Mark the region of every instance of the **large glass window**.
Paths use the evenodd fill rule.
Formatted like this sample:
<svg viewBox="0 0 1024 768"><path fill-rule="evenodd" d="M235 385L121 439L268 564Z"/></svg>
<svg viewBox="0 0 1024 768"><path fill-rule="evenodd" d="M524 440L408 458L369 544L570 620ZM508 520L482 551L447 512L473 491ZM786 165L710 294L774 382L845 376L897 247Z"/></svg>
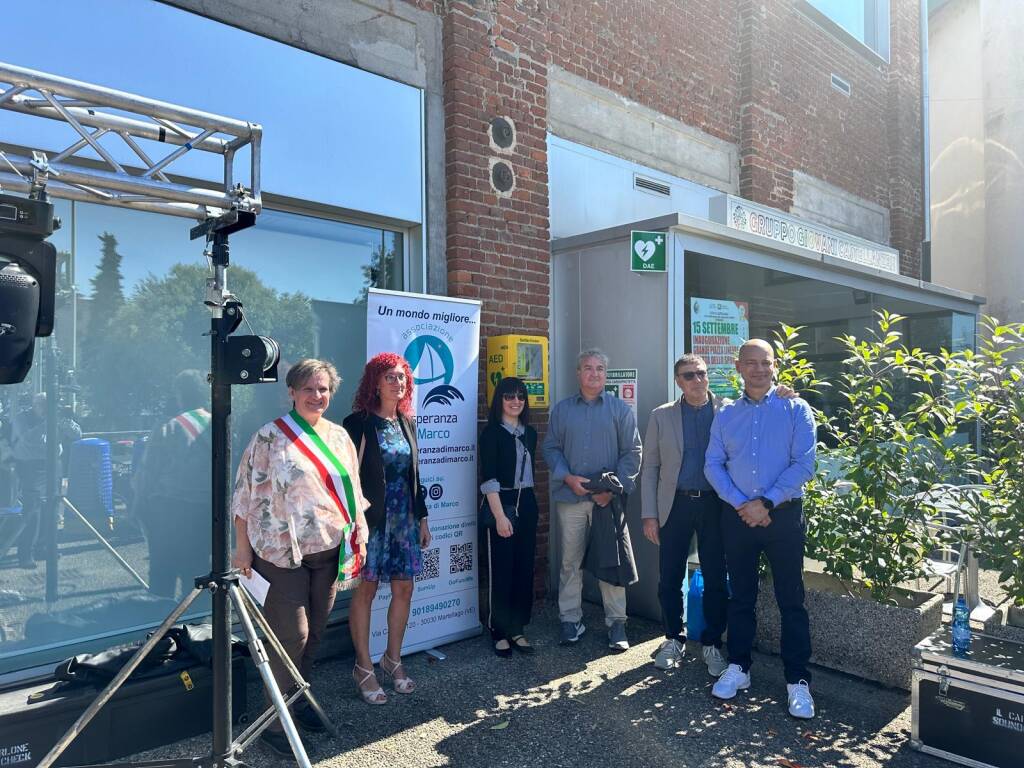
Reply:
<svg viewBox="0 0 1024 768"><path fill-rule="evenodd" d="M209 314L202 302L208 270L201 243L188 240L189 220L106 207L62 202L57 207L66 225L53 237L71 281L61 287L54 337L38 341L36 363L25 383L0 389L0 673L57 660L90 647L105 648L120 636L158 623L210 566L210 437L208 431ZM281 383L233 388L233 446L235 459L258 427L290 408L283 377L289 363L311 354L333 361L345 380L327 416L338 421L347 414L365 357L365 301L368 287L405 289L403 232L279 211L265 211L254 228L232 237L228 288L241 299L253 330L280 341L283 360ZM52 473L64 490L54 514L44 508L45 486ZM59 445L56 466L50 463L46 449L51 436ZM206 598L193 604L192 617L209 611ZM50 354L59 361L57 376L47 375ZM57 559L45 557L52 543Z"/></svg>
<svg viewBox="0 0 1024 768"><path fill-rule="evenodd" d="M687 308L686 349L709 357L709 368L729 369L736 350L735 336L772 340L781 323L803 327L800 340L808 344L805 353L823 379L837 381L846 355L836 337L848 334L861 338L876 327L877 311L884 309L907 317L900 327L906 345L936 352L942 348L961 349L974 344L974 317L912 301L687 251L684 276ZM840 398L835 389L827 390L820 397L808 396L809 401L833 414ZM712 384L724 389L729 383L713 379ZM712 325L694 327L695 321Z"/></svg>
<svg viewBox="0 0 1024 768"><path fill-rule="evenodd" d="M889 30L890 0L803 0L804 6L817 21L824 22L829 29L836 28L873 51L886 60L889 56Z"/></svg>

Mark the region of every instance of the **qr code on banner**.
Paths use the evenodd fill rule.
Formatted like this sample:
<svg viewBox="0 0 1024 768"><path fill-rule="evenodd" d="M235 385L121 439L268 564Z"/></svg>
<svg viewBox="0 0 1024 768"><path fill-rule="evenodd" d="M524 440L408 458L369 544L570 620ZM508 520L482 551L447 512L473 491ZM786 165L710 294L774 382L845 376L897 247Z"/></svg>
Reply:
<svg viewBox="0 0 1024 768"><path fill-rule="evenodd" d="M438 578L439 576L439 548L432 548L423 552L422 563L422 569L419 575L415 577L415 581L421 581Z"/></svg>
<svg viewBox="0 0 1024 768"><path fill-rule="evenodd" d="M450 545L450 573L455 574L472 570L473 566L473 545L471 541L463 544Z"/></svg>

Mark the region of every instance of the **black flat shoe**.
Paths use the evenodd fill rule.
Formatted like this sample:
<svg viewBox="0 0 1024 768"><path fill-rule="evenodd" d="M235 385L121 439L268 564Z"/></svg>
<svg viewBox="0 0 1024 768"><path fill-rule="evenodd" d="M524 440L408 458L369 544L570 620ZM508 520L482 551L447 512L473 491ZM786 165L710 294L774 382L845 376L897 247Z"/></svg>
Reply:
<svg viewBox="0 0 1024 768"><path fill-rule="evenodd" d="M306 732L317 733L325 731L326 727L311 706L304 706L292 712L293 719L297 726Z"/></svg>
<svg viewBox="0 0 1024 768"><path fill-rule="evenodd" d="M511 639L511 647L519 653L526 655L533 655L536 649L532 646L524 635L517 635Z"/></svg>
<svg viewBox="0 0 1024 768"><path fill-rule="evenodd" d="M272 751L278 755L286 757L294 757L292 750L287 737L283 731L275 731L265 730L260 736L260 741Z"/></svg>
<svg viewBox="0 0 1024 768"><path fill-rule="evenodd" d="M501 657L506 658L512 656L512 647L508 640L503 639L495 642L493 648L495 655ZM498 647L500 643L505 643L507 647L502 648Z"/></svg>

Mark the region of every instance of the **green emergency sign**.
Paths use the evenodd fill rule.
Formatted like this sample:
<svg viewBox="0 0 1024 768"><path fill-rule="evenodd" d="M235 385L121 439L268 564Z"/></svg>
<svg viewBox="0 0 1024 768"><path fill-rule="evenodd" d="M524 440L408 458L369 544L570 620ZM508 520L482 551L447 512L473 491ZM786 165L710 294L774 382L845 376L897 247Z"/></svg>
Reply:
<svg viewBox="0 0 1024 768"><path fill-rule="evenodd" d="M666 234L662 232L653 232L632 230L631 235L630 255L631 261L631 271L638 272L666 272Z"/></svg>

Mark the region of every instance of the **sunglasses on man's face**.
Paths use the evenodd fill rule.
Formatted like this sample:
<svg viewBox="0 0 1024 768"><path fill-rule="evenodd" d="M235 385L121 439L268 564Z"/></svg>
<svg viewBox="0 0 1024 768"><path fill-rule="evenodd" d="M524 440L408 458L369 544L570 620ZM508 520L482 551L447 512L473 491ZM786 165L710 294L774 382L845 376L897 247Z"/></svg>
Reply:
<svg viewBox="0 0 1024 768"><path fill-rule="evenodd" d="M680 377L686 381L692 381L695 379L706 379L709 373L705 370L698 370L694 371L677 372L677 376Z"/></svg>
<svg viewBox="0 0 1024 768"><path fill-rule="evenodd" d="M525 402L527 397L525 392L507 392L503 394L503 400L508 402L517 401L521 401Z"/></svg>

